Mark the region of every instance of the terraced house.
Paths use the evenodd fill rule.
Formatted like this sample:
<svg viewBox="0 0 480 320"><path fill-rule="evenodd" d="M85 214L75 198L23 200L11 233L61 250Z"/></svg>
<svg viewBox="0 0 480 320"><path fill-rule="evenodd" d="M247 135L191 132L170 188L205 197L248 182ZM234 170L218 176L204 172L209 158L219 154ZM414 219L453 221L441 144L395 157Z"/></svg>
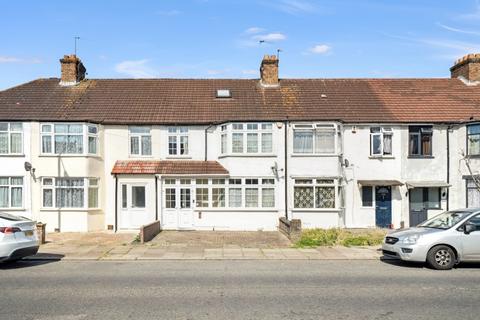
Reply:
<svg viewBox="0 0 480 320"><path fill-rule="evenodd" d="M164 229L227 230L275 230L280 217L300 219L304 228L321 227L398 227L414 225L431 215L450 208L480 206L480 193L476 186L480 155L480 55L469 55L457 61L451 69L452 78L436 79L279 79L277 56L264 56L260 69L260 79L85 79L86 70L78 57L71 55L61 59L61 78L38 79L0 92L0 210L22 214L46 223L49 230L76 231L133 229L158 219Z"/></svg>

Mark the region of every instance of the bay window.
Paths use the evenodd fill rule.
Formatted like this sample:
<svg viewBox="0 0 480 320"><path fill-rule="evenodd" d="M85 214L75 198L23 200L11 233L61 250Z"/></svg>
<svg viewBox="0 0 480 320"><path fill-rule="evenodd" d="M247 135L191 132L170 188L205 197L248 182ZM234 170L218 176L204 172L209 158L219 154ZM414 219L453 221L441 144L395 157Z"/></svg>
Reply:
<svg viewBox="0 0 480 320"><path fill-rule="evenodd" d="M62 123L44 123L40 125L41 137L41 154L53 154L60 155L65 154L70 155L97 154L98 150L98 126L90 124ZM85 145L88 147L85 149Z"/></svg>
<svg viewBox="0 0 480 320"><path fill-rule="evenodd" d="M0 177L0 208L23 208L23 177Z"/></svg>
<svg viewBox="0 0 480 320"><path fill-rule="evenodd" d="M393 133L391 128L385 127L370 127L370 156L392 156L392 141Z"/></svg>
<svg viewBox="0 0 480 320"><path fill-rule="evenodd" d="M473 124L475 125L471 125L467 126L467 150L468 155L480 155L480 124Z"/></svg>
<svg viewBox="0 0 480 320"><path fill-rule="evenodd" d="M98 178L73 178L69 177L55 178L42 178L42 206L45 208L98 208Z"/></svg>
<svg viewBox="0 0 480 320"><path fill-rule="evenodd" d="M147 126L129 126L130 155L141 156L151 156L152 154L151 128Z"/></svg>
<svg viewBox="0 0 480 320"><path fill-rule="evenodd" d="M188 137L188 128L184 127L168 127L168 154L172 156L183 156L189 154Z"/></svg>
<svg viewBox="0 0 480 320"><path fill-rule="evenodd" d="M294 188L294 208L305 209L331 209L336 208L336 195L335 180L331 179L315 179L295 179Z"/></svg>
<svg viewBox="0 0 480 320"><path fill-rule="evenodd" d="M335 154L336 150L336 126L332 124L295 124L293 130L293 154Z"/></svg>
<svg viewBox="0 0 480 320"><path fill-rule="evenodd" d="M18 122L0 122L0 155L5 154L23 154L23 124Z"/></svg>
<svg viewBox="0 0 480 320"><path fill-rule="evenodd" d="M409 156L420 156L418 157L427 156L432 156L432 132L433 134L432 126L409 126Z"/></svg>

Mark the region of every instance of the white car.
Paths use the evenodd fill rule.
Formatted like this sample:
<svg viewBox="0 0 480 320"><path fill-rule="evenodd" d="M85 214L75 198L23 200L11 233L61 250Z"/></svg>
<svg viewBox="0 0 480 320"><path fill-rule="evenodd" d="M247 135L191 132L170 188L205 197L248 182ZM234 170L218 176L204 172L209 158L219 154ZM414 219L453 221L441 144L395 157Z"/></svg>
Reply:
<svg viewBox="0 0 480 320"><path fill-rule="evenodd" d="M38 252L39 246L36 229L36 223L33 221L27 218L6 213L0 211L0 262L5 261L15 261L27 256L34 255Z"/></svg>

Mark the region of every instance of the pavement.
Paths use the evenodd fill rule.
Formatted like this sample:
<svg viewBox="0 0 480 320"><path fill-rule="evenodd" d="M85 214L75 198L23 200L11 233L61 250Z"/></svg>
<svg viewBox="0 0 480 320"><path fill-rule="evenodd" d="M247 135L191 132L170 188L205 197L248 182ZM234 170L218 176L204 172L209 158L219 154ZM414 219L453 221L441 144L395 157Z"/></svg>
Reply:
<svg viewBox="0 0 480 320"><path fill-rule="evenodd" d="M370 247L339 247L299 248L293 247L292 243L282 234L278 232L214 232L190 231L186 232L176 231L163 231L151 242L143 244L134 241L137 233L111 233L107 232L89 233L53 233L47 235L47 243L41 246L38 255L26 258L32 260L240 260L244 259L253 260L374 260L382 257L378 246Z"/></svg>
<svg viewBox="0 0 480 320"><path fill-rule="evenodd" d="M335 260L275 260L271 261L233 260L185 261L72 261L24 261L8 265L0 265L0 281L2 288L0 303L1 319L23 320L144 319L290 319L341 319L345 320L382 319L392 320L397 319L479 319L480 309L480 265L462 265L450 271L435 271L416 265L388 261L368 260L349 261Z"/></svg>

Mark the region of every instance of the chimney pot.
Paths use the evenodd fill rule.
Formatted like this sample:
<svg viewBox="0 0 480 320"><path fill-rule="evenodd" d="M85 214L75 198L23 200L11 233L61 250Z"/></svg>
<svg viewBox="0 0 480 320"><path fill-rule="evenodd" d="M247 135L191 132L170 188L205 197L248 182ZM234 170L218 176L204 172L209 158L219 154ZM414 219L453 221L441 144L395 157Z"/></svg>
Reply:
<svg viewBox="0 0 480 320"><path fill-rule="evenodd" d="M72 54L73 55L66 55L60 60L61 66L61 78L60 85L67 86L74 85L85 79L86 69L80 59L76 55Z"/></svg>
<svg viewBox="0 0 480 320"><path fill-rule="evenodd" d="M278 65L279 61L276 55L264 55L263 59L261 63L260 72L261 80L261 84L265 86L278 86L279 84L278 69Z"/></svg>
<svg viewBox="0 0 480 320"><path fill-rule="evenodd" d="M450 68L451 74L451 78L462 78L468 81L474 82L475 81L480 81L480 54L478 53L476 54L468 54L456 60L454 65Z"/></svg>

